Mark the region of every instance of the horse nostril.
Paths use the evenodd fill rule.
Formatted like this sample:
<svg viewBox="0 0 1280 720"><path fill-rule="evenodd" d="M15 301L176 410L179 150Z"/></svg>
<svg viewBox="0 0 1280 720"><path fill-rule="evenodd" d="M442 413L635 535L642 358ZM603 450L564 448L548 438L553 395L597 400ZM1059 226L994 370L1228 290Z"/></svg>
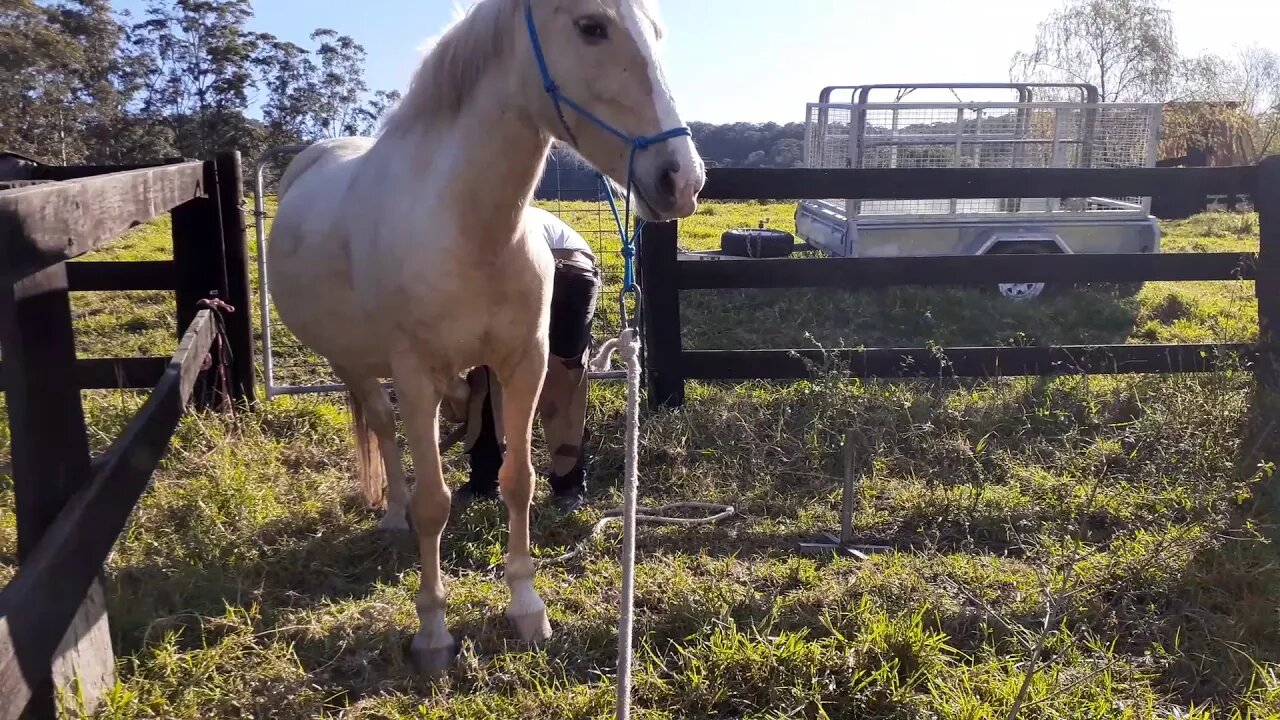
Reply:
<svg viewBox="0 0 1280 720"><path fill-rule="evenodd" d="M660 194L663 199L674 203L676 199L676 179L681 168L678 162L674 162L664 166L660 172L658 182L658 189Z"/></svg>

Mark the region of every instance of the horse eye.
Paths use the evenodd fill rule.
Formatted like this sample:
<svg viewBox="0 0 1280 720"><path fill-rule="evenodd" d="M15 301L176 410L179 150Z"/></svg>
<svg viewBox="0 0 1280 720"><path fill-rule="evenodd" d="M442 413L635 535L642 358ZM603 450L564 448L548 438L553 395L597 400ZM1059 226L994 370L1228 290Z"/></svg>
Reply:
<svg viewBox="0 0 1280 720"><path fill-rule="evenodd" d="M590 17L578 19L575 24L581 36L590 43L599 43L608 40L608 29L604 22L596 18Z"/></svg>

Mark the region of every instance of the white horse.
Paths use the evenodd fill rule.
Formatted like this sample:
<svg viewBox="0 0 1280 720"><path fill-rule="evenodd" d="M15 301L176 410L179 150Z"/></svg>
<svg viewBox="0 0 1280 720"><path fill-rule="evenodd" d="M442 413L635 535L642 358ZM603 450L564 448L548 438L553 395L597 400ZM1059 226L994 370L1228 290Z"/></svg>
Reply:
<svg viewBox="0 0 1280 720"><path fill-rule="evenodd" d="M622 187L633 181L633 205L643 219L661 221L692 215L706 175L690 137L668 131L683 126L656 56L661 26L645 0L481 0L439 39L416 72L410 89L384 122L380 137L325 140L298 154L280 182L278 209L268 249L271 288L279 316L300 341L328 360L349 391L358 445L357 479L369 501L381 506L383 482L387 488L384 528L404 530L409 506L423 566L413 653L427 674L439 674L452 664L457 647L445 624L446 592L439 566L441 536L449 515L451 494L443 479L438 441L440 404L465 400L465 372L488 365L501 381L507 452L499 475L502 494L510 515L505 574L512 598L507 614L526 643L550 637L545 605L534 589L528 525L534 477L530 454L532 422L547 360L552 258L543 240L528 237L522 221L554 138L573 144L588 161ZM394 409L378 381L393 378L417 478L411 506L395 438Z"/></svg>

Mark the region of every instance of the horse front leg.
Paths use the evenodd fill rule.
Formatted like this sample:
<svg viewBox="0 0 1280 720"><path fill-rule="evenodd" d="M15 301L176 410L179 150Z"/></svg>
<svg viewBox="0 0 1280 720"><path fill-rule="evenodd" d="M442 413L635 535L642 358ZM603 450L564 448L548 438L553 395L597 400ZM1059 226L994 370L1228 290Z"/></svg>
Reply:
<svg viewBox="0 0 1280 720"><path fill-rule="evenodd" d="M446 626L446 590L440 567L440 546L442 534L449 516L451 493L444 479L438 442L441 395L427 365L411 352L400 352L393 360L394 381L417 478L410 509L419 546L421 569L420 589L416 604L421 626L412 643L412 652L422 671L429 677L440 677L455 661L457 646Z"/></svg>
<svg viewBox="0 0 1280 720"><path fill-rule="evenodd" d="M548 351L545 338L540 342L535 342L519 361L497 370L501 387L503 426L507 441L507 450L499 472L501 492L509 514L509 538L505 569L505 578L511 594L511 603L506 614L525 642L536 643L549 639L552 633L544 603L534 589L535 566L530 550L529 521L534 484L534 475L531 457L532 423L545 372Z"/></svg>

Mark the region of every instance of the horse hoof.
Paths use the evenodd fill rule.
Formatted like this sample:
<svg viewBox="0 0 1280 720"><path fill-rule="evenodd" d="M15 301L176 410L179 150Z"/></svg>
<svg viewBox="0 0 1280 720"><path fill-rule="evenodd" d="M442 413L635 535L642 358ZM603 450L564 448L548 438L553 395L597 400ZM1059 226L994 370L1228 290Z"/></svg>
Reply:
<svg viewBox="0 0 1280 720"><path fill-rule="evenodd" d="M412 646L412 655L420 673L428 680L439 680L444 678L455 663L459 652L459 646L455 643L451 643L442 647L428 648L421 645L418 639L415 639Z"/></svg>
<svg viewBox="0 0 1280 720"><path fill-rule="evenodd" d="M523 641L535 646L551 638L552 632L545 608L532 613L521 615L508 614L508 618L515 627L519 635Z"/></svg>
<svg viewBox="0 0 1280 720"><path fill-rule="evenodd" d="M378 531L395 533L408 532L412 529L408 519L407 513L399 512L387 512L381 519L378 525Z"/></svg>

